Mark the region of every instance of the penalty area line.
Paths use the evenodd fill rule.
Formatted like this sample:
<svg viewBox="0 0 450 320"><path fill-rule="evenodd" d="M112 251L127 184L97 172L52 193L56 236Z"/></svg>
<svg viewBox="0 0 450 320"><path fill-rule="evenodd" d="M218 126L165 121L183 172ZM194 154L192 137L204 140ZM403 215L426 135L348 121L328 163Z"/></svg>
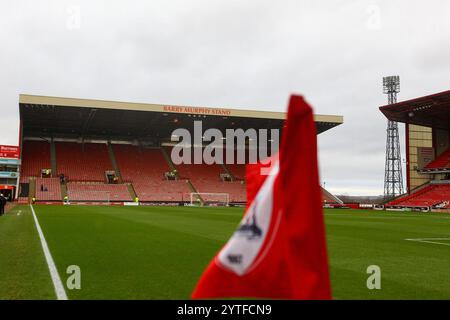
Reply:
<svg viewBox="0 0 450 320"><path fill-rule="evenodd" d="M408 241L424 243L435 244L441 245L450 246L450 243L440 242L438 241L450 241L450 238L416 238L414 239L403 239L407 241Z"/></svg>
<svg viewBox="0 0 450 320"><path fill-rule="evenodd" d="M30 206L35 223L39 236L42 247L48 267L54 287L57 298L57 300L68 300L68 298L63 285L60 278L55 264L51 254L43 233L33 207L30 203Z"/></svg>

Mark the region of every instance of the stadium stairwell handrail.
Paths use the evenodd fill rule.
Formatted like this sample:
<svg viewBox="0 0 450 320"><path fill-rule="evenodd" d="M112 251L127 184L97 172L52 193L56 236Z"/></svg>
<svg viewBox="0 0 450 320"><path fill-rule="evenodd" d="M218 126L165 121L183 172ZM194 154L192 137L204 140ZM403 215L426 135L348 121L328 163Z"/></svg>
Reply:
<svg viewBox="0 0 450 320"><path fill-rule="evenodd" d="M163 155L168 165L172 171L175 170L176 170L176 168L172 161L170 157L167 153L166 149L163 147L160 148Z"/></svg>
<svg viewBox="0 0 450 320"><path fill-rule="evenodd" d="M36 194L36 178L34 177L29 177L29 203L32 203L32 199L35 198Z"/></svg>
<svg viewBox="0 0 450 320"><path fill-rule="evenodd" d="M52 138L50 145L50 158L52 170L52 176L56 176L57 174L57 161L56 148L54 140Z"/></svg>
<svg viewBox="0 0 450 320"><path fill-rule="evenodd" d="M109 155L110 160L113 167L116 175L119 179L119 183L123 183L123 181L120 169L116 160L115 154L111 143L109 140L107 143L107 147ZM134 197L133 198L134 200Z"/></svg>
<svg viewBox="0 0 450 320"><path fill-rule="evenodd" d="M195 187L190 180L191 179L187 179L188 186L190 189L192 193L198 193L198 192ZM197 195L197 196L199 199L202 205L204 205L205 202L203 198L198 194Z"/></svg>
<svg viewBox="0 0 450 320"><path fill-rule="evenodd" d="M426 182L410 190L409 194L411 194L411 195L423 189L429 185L433 184L432 183L432 181L427 181L429 182Z"/></svg>
<svg viewBox="0 0 450 320"><path fill-rule="evenodd" d="M68 196L67 184L63 183L61 183L61 188L60 186L61 194L61 199L64 201L65 196Z"/></svg>
<svg viewBox="0 0 450 320"><path fill-rule="evenodd" d="M393 198L387 199L384 200L381 204L385 206L392 202L399 200L402 198L405 198L411 195L409 193L405 193L403 194L402 194Z"/></svg>
<svg viewBox="0 0 450 320"><path fill-rule="evenodd" d="M176 170L176 166L175 166L167 152L167 150L163 147L160 148L160 149L168 165L171 170ZM190 180L191 179L186 179L188 186L192 193L198 193L198 192ZM202 204L203 206L204 202L204 201L200 195L197 195L197 196Z"/></svg>
<svg viewBox="0 0 450 320"><path fill-rule="evenodd" d="M221 164L221 165L223 169L227 174L231 176L232 180L232 181L236 181L236 177L234 175L228 168L225 164Z"/></svg>
<svg viewBox="0 0 450 320"><path fill-rule="evenodd" d="M129 193L132 198L132 199L136 199L137 198L137 194L132 183L127 183L127 188Z"/></svg>

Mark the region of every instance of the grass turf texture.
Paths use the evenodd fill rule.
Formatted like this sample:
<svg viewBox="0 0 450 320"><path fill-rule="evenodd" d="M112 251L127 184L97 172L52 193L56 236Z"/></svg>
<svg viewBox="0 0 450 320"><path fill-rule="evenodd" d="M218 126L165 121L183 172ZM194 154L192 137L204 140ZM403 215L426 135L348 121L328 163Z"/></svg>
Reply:
<svg viewBox="0 0 450 320"><path fill-rule="evenodd" d="M7 214L0 217L0 299L52 299L56 298L50 278L48 269L42 249L38 234L29 207L16 207Z"/></svg>
<svg viewBox="0 0 450 320"><path fill-rule="evenodd" d="M232 234L243 213L243 209L231 208L148 207L41 206L34 207L63 283L67 280L66 268L70 265L78 265L81 269L81 290L66 290L69 299L183 299L188 298L199 277L210 260ZM326 210L327 237L334 299L450 299L450 286L448 274L450 267L450 248L448 240L440 240L438 244L404 240L411 238L450 238L450 215L403 213L391 213L357 210ZM29 207L17 207L9 214L0 218L0 299L33 298L51 299L55 297L49 274ZM371 290L366 289L366 268L370 265L379 265L382 272L382 290Z"/></svg>

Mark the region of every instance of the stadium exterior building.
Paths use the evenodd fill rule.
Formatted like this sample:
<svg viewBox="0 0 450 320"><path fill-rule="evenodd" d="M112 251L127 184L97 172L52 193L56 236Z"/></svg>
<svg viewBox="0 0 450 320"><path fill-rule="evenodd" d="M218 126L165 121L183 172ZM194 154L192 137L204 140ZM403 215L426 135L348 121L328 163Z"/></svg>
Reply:
<svg viewBox="0 0 450 320"><path fill-rule="evenodd" d="M388 208L403 208L419 210L450 211L450 90L435 94L380 107L381 112L390 120L405 123L406 168L407 195L402 196L387 204Z"/></svg>
<svg viewBox="0 0 450 320"><path fill-rule="evenodd" d="M203 129L215 128L223 132L227 129L278 129L282 131L286 114L282 112L269 112L219 108L164 105L26 95L19 96L20 119L20 156L17 160L21 163L20 176L13 182L19 202L31 202L60 203L64 201L72 203L122 203L131 204L135 201L140 203L181 204L192 201L192 194L196 194L194 200L201 202L239 204L245 203L245 165L231 164L174 165L170 157L170 150L173 146L172 133L177 128L191 129L195 120L202 121ZM343 117L331 115L314 115L318 135L343 123ZM333 203L340 201L324 191L324 202Z"/></svg>
<svg viewBox="0 0 450 320"><path fill-rule="evenodd" d="M13 200L15 197L19 179L20 165L20 152L19 147L15 146L0 146L0 194L2 194L8 199Z"/></svg>

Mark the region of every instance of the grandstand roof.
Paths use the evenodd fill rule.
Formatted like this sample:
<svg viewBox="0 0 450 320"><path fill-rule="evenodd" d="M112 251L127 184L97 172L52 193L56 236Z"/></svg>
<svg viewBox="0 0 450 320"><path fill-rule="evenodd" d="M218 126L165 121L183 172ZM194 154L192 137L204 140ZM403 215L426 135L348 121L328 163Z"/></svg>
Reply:
<svg viewBox="0 0 450 320"><path fill-rule="evenodd" d="M394 104L380 107L381 112L390 120L429 127L448 129L450 128L450 90L447 91Z"/></svg>
<svg viewBox="0 0 450 320"><path fill-rule="evenodd" d="M175 128L191 128L194 120L203 120L203 130L210 128L226 129L231 128L240 128L244 129L253 128L282 128L286 114L282 112L274 112L243 110L228 108L217 108L122 102L29 95L21 94L19 98L20 113L24 136L53 136L75 138L87 136L91 138L108 136L113 139L123 139L168 138ZM343 117L332 115L314 115L319 134L343 123Z"/></svg>

